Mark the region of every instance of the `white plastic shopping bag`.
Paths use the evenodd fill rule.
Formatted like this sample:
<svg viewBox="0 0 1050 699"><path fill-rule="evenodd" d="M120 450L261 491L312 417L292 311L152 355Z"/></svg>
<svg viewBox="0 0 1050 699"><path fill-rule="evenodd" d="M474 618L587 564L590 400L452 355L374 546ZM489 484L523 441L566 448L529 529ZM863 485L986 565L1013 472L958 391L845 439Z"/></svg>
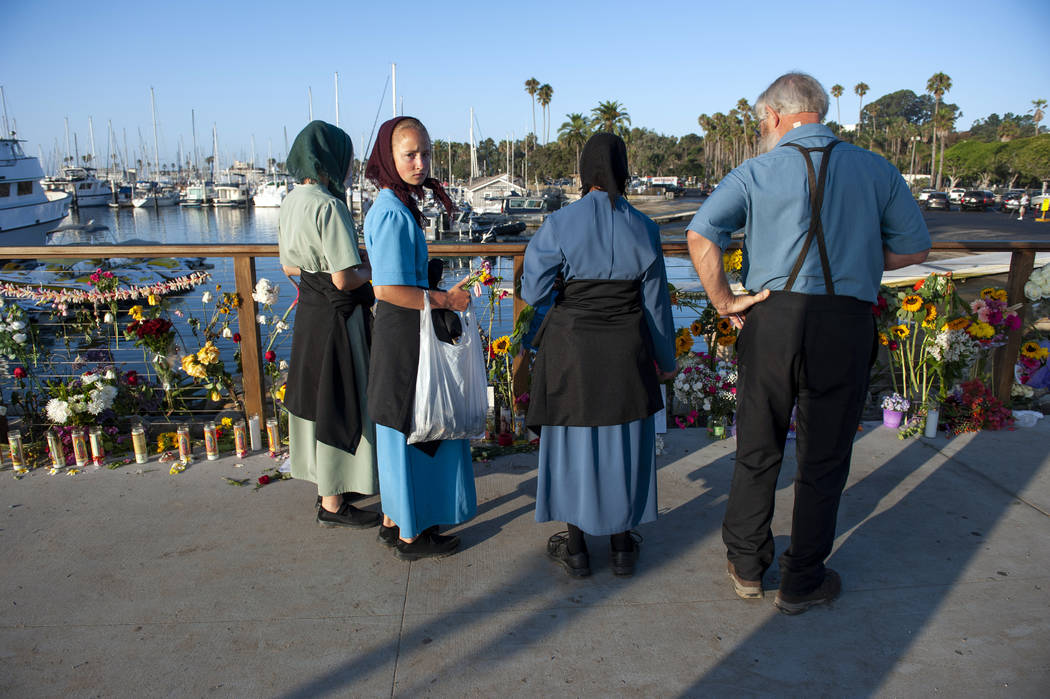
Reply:
<svg viewBox="0 0 1050 699"><path fill-rule="evenodd" d="M426 441L471 438L485 431L487 384L480 336L475 316L471 308L459 313L463 331L455 345L440 341L435 334L428 293L424 291L424 306L420 314L419 361L416 381L411 433L406 442L411 443Z"/></svg>

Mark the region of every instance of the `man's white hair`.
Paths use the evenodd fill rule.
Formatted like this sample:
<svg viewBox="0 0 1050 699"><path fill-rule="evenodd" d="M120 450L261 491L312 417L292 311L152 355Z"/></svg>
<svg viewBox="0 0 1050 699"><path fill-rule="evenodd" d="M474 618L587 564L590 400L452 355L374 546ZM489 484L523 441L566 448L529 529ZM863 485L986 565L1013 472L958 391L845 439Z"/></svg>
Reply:
<svg viewBox="0 0 1050 699"><path fill-rule="evenodd" d="M800 72L790 72L775 80L758 98L755 105L755 112L759 120L765 118L765 106L768 106L778 113L787 114L814 112L823 120L828 110L829 104L828 94L817 80L808 74Z"/></svg>

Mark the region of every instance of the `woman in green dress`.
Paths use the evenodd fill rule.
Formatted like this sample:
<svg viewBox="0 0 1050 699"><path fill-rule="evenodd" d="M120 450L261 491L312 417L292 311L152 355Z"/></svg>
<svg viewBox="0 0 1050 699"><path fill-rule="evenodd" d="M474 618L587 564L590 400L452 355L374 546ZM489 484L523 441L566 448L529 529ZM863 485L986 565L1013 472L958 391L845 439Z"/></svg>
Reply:
<svg viewBox="0 0 1050 699"><path fill-rule="evenodd" d="M370 266L359 250L357 233L345 201L345 182L349 180L353 149L349 135L334 125L314 120L296 137L287 159L287 169L299 182L282 202L279 221L280 262L287 276L299 276L299 291L285 401L289 414L289 434L292 477L316 483L318 490L317 522L322 526L376 527L380 514L352 506L348 494L375 494L378 490L374 424L368 416L366 396L370 341L372 295Z"/></svg>

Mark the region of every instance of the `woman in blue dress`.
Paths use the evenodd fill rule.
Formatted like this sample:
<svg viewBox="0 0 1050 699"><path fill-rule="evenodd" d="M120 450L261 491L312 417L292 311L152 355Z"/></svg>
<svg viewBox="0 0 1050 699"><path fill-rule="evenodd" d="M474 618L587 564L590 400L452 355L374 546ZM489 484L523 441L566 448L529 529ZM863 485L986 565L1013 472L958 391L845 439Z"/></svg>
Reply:
<svg viewBox="0 0 1050 699"><path fill-rule="evenodd" d="M555 294L554 302L532 344L538 348L530 394L528 425L540 428L536 521L567 521L568 529L549 538L546 553L575 577L590 575L590 563L584 533L610 536L612 573L621 576L633 575L640 539L631 528L657 518L654 414L663 408L658 383L674 376L673 322L658 225L628 204L623 195L629 173L624 142L612 133L599 133L586 142L581 158L582 199L548 216L526 249L521 285L522 299L535 306Z"/></svg>
<svg viewBox="0 0 1050 699"><path fill-rule="evenodd" d="M368 386L368 410L376 425L376 446L384 515L378 538L403 560L450 555L459 545L459 537L438 534L438 526L459 524L472 518L476 511L476 496L469 440L448 440L408 445L419 351L419 316L428 282L428 251L421 225L424 220L417 203L427 186L450 212L454 206L438 182L429 176L431 145L426 128L416 118L397 117L382 124L365 175L381 189L364 222L365 243L372 266L372 281L377 302ZM432 309L466 310L471 296L462 287L465 280L448 291L428 290Z"/></svg>

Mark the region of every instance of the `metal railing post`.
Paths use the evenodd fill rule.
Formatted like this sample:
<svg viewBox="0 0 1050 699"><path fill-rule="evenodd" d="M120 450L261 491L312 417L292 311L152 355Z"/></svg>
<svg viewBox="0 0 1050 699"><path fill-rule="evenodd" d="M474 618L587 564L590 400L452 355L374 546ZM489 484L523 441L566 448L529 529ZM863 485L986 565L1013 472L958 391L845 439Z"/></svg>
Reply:
<svg viewBox="0 0 1050 699"><path fill-rule="evenodd" d="M255 285L255 258L251 255L233 255L237 295L241 302L238 308L238 321L241 338L240 346L242 369L242 381L245 409L248 416L256 414L265 417L263 397L264 378L262 369L260 333L256 318L256 305L252 295Z"/></svg>

